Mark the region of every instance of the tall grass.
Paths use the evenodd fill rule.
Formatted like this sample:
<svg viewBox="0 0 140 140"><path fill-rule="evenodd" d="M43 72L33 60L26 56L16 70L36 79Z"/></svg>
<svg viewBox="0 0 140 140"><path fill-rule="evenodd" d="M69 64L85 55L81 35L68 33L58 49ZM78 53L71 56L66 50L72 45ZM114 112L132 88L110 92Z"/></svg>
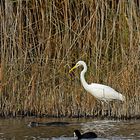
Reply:
<svg viewBox="0 0 140 140"><path fill-rule="evenodd" d="M103 116L119 118L140 118L140 15L140 3L137 1L116 1L112 0L108 1L72 0L71 1L65 0L60 1L58 0L50 1L52 0L26 0L22 1L18 0L6 0L0 2L0 36L1 54L0 77L1 82L0 93L0 116L12 116L25 115L50 116L59 117L63 116L70 117L89 117L87 116L99 117ZM118 102L112 102L103 106L95 98L85 91L81 85L79 78L79 74L81 70L76 70L74 74L70 75L67 71L79 60L84 60L88 66L88 70L86 77L88 83L95 82L109 85L126 96L126 102L122 104Z"/></svg>

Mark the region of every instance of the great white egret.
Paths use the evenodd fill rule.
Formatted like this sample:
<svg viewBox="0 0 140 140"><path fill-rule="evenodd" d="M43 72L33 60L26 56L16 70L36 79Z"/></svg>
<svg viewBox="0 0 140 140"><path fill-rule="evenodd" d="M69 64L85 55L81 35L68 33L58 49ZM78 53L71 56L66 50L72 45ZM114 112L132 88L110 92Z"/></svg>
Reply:
<svg viewBox="0 0 140 140"><path fill-rule="evenodd" d="M80 78L81 82L85 90L92 94L95 98L99 99L99 100L107 102L107 101L118 100L125 101L125 96L123 96L123 95L112 88L108 86L102 84L94 83L88 84L86 81L84 76L87 70L87 66L85 62L83 61L78 61L74 67L69 71L69 73L75 69L76 68L80 66L82 66L85 68L81 71Z"/></svg>
<svg viewBox="0 0 140 140"><path fill-rule="evenodd" d="M87 132L83 134L81 134L79 130L74 130L74 136L77 136L78 138L78 140L83 139L90 139L97 138L97 134L96 134L93 132Z"/></svg>

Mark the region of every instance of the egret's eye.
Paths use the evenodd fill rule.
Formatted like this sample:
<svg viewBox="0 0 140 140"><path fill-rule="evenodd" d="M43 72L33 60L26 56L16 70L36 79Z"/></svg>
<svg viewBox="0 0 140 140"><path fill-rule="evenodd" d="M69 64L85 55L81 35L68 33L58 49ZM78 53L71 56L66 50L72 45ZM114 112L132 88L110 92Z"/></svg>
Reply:
<svg viewBox="0 0 140 140"><path fill-rule="evenodd" d="M77 63L76 66L79 66L79 63Z"/></svg>

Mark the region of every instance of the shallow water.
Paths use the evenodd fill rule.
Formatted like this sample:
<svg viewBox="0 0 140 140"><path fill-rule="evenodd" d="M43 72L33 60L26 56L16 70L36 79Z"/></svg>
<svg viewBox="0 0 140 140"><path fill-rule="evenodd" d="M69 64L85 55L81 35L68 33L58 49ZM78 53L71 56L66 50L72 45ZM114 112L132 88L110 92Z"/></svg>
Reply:
<svg viewBox="0 0 140 140"><path fill-rule="evenodd" d="M0 119L0 140L5 140L9 139L16 140L50 140L48 139L55 140L74 140L73 133L74 129L78 129L82 132L93 131L98 134L98 136L97 140L104 140L108 139L115 140L119 140L130 139L128 140L136 139L140 139L140 120L123 121L105 120L84 119L49 119L31 118L21 119L17 118L19 119ZM51 122L58 121L69 122L70 124L71 125L61 126L47 126L29 127L28 124L30 121L43 122Z"/></svg>

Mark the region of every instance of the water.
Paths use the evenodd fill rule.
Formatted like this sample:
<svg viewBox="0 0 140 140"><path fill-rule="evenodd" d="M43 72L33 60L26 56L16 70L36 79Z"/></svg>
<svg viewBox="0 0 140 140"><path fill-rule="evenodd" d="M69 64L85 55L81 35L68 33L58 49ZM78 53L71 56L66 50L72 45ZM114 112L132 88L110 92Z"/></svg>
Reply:
<svg viewBox="0 0 140 140"><path fill-rule="evenodd" d="M77 139L73 137L73 133L74 129L78 129L82 132L93 131L98 134L99 139L98 137L96 140L122 140L127 139L131 140L136 139L140 140L140 120L122 121L104 120L84 119L49 119L31 118L21 119L17 118L19 119L0 119L0 140L51 140L75 140ZM44 122L51 122L58 121L69 122L70 124L71 125L61 126L44 126L32 127L28 127L28 123L31 121Z"/></svg>

